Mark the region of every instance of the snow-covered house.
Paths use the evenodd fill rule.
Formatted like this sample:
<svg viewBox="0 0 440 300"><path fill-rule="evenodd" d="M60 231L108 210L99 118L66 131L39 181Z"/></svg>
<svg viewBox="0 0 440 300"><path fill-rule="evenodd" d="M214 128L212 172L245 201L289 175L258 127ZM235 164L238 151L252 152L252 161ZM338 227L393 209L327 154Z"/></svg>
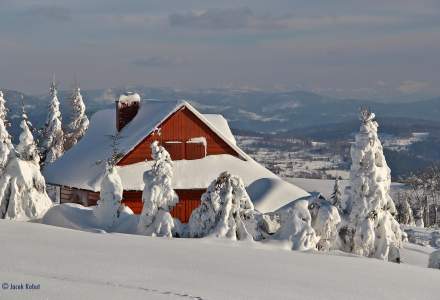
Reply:
<svg viewBox="0 0 440 300"><path fill-rule="evenodd" d="M107 160L112 154L112 136L119 132L118 150L123 154L116 164L124 186L123 202L139 214L142 208L143 173L152 166L150 144L156 140L167 149L174 161L174 171L173 186L179 197L179 202L172 211L172 215L178 218L183 222L187 222L191 213L200 203L200 197L212 181L224 170L241 177L256 208L263 212L275 210L298 198L309 195L304 190L284 181L252 159L238 147L226 120L219 114L202 114L186 101L141 100L138 94L128 94L120 97L114 109L108 109L97 112L92 117L90 127L79 143L69 150L59 159L45 168L44 173L48 184L60 186L60 203L75 202L94 206L99 196L100 183L104 175L104 164L98 162Z"/></svg>

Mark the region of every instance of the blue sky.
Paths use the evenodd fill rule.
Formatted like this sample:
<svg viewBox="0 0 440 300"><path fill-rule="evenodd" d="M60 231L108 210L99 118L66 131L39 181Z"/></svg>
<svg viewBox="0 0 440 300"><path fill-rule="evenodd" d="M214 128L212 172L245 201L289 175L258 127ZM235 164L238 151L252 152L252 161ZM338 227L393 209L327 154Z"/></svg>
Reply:
<svg viewBox="0 0 440 300"><path fill-rule="evenodd" d="M165 86L177 88L240 88L278 90L310 90L331 96L386 99L392 97L422 98L440 96L440 1L436 0L310 0L306 1L284 0L221 1L171 0L136 1L94 0L22 1L0 0L0 87L20 90L32 93L44 93L54 71L62 88L70 88L76 75L83 89L103 88L139 84L150 86Z"/></svg>

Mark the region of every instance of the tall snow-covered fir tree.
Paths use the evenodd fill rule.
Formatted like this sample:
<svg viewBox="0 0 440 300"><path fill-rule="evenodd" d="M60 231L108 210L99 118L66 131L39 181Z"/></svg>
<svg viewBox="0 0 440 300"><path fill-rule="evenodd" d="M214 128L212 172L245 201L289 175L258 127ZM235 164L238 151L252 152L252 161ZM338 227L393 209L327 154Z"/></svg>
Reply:
<svg viewBox="0 0 440 300"><path fill-rule="evenodd" d="M20 142L17 148L17 153L12 147L10 152L8 161L3 173L0 177L0 185L1 217L8 219L27 220L40 218L52 206L52 202L46 192L46 187L45 180L40 171L39 159L32 133L29 129L25 113L23 115L23 120L21 124L22 132L20 135Z"/></svg>
<svg viewBox="0 0 440 300"><path fill-rule="evenodd" d="M151 236L159 236L172 237L173 231L175 226L174 221L169 211L179 200L177 195L172 187L173 169L173 163L168 152L161 146L159 146L156 140L151 145L151 151L154 162L152 168L144 173L143 178L145 186L142 194L143 206L138 225L138 233Z"/></svg>
<svg viewBox="0 0 440 300"><path fill-rule="evenodd" d="M367 109L362 109L360 114L361 124L359 133L355 136L355 141L351 148L352 165L350 172L351 189L348 194L345 210L348 214L347 228L343 229L352 234L351 238L344 241L352 244L348 247L355 254L383 259L389 258L390 249L394 251L401 246L401 233L399 225L393 216L396 212L394 203L389 193L391 181L390 171L383 154L383 149L377 133L378 124L375 120L375 115Z"/></svg>
<svg viewBox="0 0 440 300"><path fill-rule="evenodd" d="M332 205L336 207L340 212L342 208L342 194L340 185L339 180L339 178L336 178L334 183L333 192L330 198L331 200Z"/></svg>
<svg viewBox="0 0 440 300"><path fill-rule="evenodd" d="M19 143L16 148L18 154L21 159L27 161L32 161L36 164L39 164L40 158L37 146L30 128L32 128L32 125L28 119L27 114L25 110L23 104L22 111L22 120L20 126L22 131L19 137Z"/></svg>
<svg viewBox="0 0 440 300"><path fill-rule="evenodd" d="M2 173L8 161L10 152L13 148L10 135L7 129L7 109L5 105L5 100L2 91L0 91L0 174Z"/></svg>
<svg viewBox="0 0 440 300"><path fill-rule="evenodd" d="M8 110L6 106L6 100L5 100L3 92L0 89L0 119L3 120L4 125L7 127L8 127L8 123L7 116Z"/></svg>
<svg viewBox="0 0 440 300"><path fill-rule="evenodd" d="M200 206L192 212L188 225L189 237L202 237L210 235L212 236L229 238L235 240L253 240L252 235L246 226L246 220L253 218L254 207L246 191L243 181L239 177L234 176L227 172L223 172L218 178L211 183L207 190L202 196Z"/></svg>
<svg viewBox="0 0 440 300"><path fill-rule="evenodd" d="M54 80L51 85L50 91L51 99L50 103L48 107L48 113L45 125L42 144L43 148L44 164L52 163L62 155L64 151L64 135L62 127L62 121L60 109L60 105L57 94L57 89Z"/></svg>
<svg viewBox="0 0 440 300"><path fill-rule="evenodd" d="M85 113L86 109L79 87L76 87L73 92L71 100L72 113L72 117L71 121L68 125L67 131L65 138L65 142L64 146L65 150L69 149L77 143L83 136L87 130L89 125L89 121L87 116Z"/></svg>

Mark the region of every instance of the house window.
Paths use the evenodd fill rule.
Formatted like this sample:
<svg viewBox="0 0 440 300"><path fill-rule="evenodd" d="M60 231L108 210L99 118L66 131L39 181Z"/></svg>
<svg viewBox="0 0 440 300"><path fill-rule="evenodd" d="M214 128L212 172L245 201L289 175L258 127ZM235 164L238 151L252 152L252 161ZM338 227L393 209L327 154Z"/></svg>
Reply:
<svg viewBox="0 0 440 300"><path fill-rule="evenodd" d="M185 145L186 155L186 159L191 160L203 158L206 156L207 150L207 143L205 138L203 137L196 137L198 138L193 138L186 142Z"/></svg>
<svg viewBox="0 0 440 300"><path fill-rule="evenodd" d="M164 144L164 148L168 151L170 155L172 160L181 160L185 158L184 152L185 150L185 145L183 142L179 141L166 141L162 144Z"/></svg>

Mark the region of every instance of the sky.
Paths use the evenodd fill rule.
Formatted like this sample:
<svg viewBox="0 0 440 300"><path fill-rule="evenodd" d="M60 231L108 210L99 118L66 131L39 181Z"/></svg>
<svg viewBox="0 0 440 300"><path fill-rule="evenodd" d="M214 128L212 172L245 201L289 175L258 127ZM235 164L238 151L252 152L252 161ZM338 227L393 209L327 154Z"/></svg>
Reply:
<svg viewBox="0 0 440 300"><path fill-rule="evenodd" d="M440 0L265 0L240 1L178 0L124 0L78 0L72 1L0 0L0 87L32 93L46 93L54 72L61 88L71 88L76 78L83 89L94 89L136 85L185 89L221 88L275 90L304 90L344 98L383 99L404 97L418 99L440 96Z"/></svg>

